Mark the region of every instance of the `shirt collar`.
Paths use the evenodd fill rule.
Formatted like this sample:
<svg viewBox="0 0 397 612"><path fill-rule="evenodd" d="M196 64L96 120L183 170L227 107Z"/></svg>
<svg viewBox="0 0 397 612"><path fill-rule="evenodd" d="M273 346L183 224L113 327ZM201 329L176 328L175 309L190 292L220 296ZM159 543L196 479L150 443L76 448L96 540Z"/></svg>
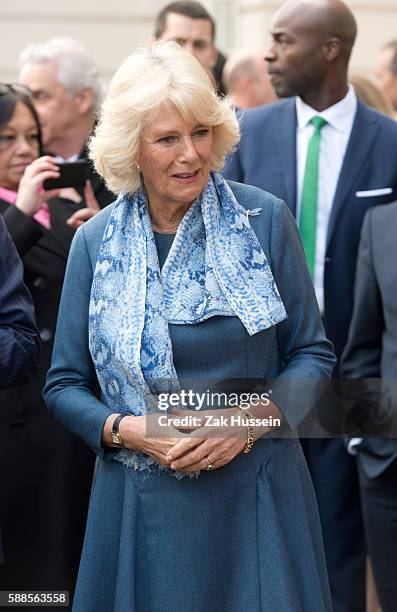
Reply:
<svg viewBox="0 0 397 612"><path fill-rule="evenodd" d="M317 111L308 105L298 96L295 99L296 103L297 121L298 130L302 130L306 127L313 117L318 116L322 117L333 127L340 132L344 132L352 121L357 109L357 98L352 85L349 85L348 92L344 98L335 104L321 112Z"/></svg>
<svg viewBox="0 0 397 612"><path fill-rule="evenodd" d="M68 163L78 161L76 160L80 157L79 156L78 154L75 154L68 158L65 158L59 155L54 156L55 160L60 163Z"/></svg>

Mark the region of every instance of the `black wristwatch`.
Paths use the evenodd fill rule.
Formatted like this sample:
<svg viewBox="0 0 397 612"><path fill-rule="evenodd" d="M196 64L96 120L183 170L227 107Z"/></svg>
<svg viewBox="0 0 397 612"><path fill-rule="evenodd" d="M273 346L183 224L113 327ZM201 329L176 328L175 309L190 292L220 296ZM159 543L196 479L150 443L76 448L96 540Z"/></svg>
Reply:
<svg viewBox="0 0 397 612"><path fill-rule="evenodd" d="M119 425L121 420L128 415L124 414L121 414L116 417L113 423L112 430L111 432L112 442L116 445L121 448L124 448L124 444L120 433L119 432Z"/></svg>

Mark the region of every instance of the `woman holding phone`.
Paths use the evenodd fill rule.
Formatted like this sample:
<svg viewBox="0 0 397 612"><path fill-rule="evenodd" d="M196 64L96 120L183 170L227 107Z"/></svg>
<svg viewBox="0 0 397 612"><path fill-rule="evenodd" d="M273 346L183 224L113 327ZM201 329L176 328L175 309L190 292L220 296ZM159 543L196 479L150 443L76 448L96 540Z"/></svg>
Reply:
<svg viewBox="0 0 397 612"><path fill-rule="evenodd" d="M38 376L30 384L0 393L0 520L4 551L4 564L0 566L0 583L3 589L66 590L72 591L83 538L93 465L93 454L81 441L49 417L41 396L46 373L49 367L60 296L68 252L75 231L68 224L68 218L85 205L73 200L73 190L44 190L43 181L59 177L59 167L53 157L41 155L41 135L39 122L29 90L19 85L0 84L0 211L24 264L24 278L33 298L43 348ZM88 185L85 195L94 212L99 209L92 191Z"/></svg>

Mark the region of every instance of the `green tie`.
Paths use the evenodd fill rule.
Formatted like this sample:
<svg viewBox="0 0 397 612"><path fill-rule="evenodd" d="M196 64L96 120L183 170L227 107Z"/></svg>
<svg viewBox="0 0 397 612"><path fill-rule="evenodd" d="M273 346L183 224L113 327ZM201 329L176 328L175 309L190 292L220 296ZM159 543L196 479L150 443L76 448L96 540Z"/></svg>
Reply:
<svg viewBox="0 0 397 612"><path fill-rule="evenodd" d="M321 135L321 131L327 121L320 116L312 117L311 122L314 126L314 131L308 144L305 170L301 202L301 210L299 223L299 227L309 270L313 279L314 273L316 242L317 208L318 189L319 159Z"/></svg>

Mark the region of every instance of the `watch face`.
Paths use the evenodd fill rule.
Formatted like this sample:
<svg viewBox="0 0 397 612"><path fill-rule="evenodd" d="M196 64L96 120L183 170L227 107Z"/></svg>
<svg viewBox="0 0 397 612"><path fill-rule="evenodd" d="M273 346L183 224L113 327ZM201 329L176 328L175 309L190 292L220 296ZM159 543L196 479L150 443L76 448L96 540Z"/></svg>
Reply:
<svg viewBox="0 0 397 612"><path fill-rule="evenodd" d="M123 445L122 439L120 434L117 432L112 432L112 439L113 443L118 445L121 446Z"/></svg>

